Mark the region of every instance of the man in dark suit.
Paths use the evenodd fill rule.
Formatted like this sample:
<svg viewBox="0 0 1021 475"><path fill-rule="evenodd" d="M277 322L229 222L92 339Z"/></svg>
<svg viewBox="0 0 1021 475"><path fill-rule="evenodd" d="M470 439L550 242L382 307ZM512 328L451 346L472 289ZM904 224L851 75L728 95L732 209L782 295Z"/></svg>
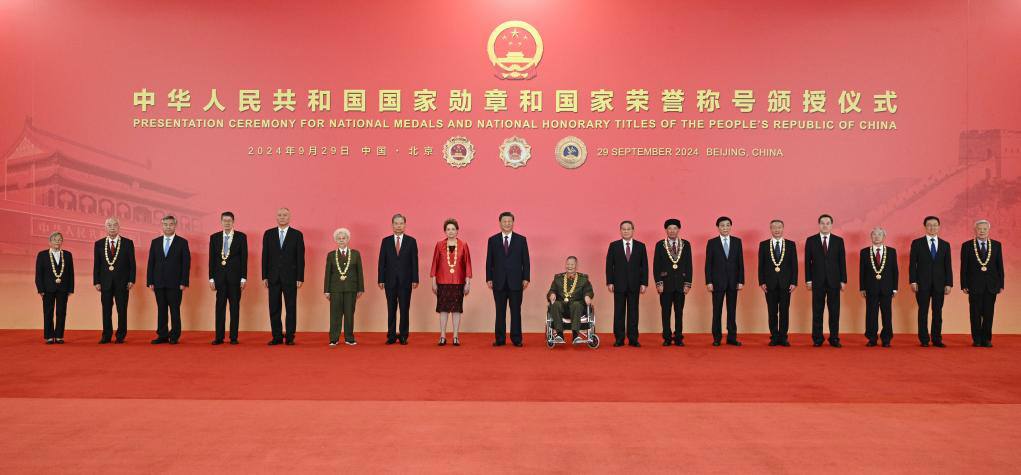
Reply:
<svg viewBox="0 0 1021 475"><path fill-rule="evenodd" d="M683 338L683 311L686 297L692 286L692 260L690 242L679 238L680 220L671 218L665 221L666 239L659 241L655 246L653 262L653 274L660 300L663 335L663 346L684 346ZM671 330L671 310L674 314L676 331Z"/></svg>
<svg viewBox="0 0 1021 475"><path fill-rule="evenodd" d="M892 321L892 300L898 291L898 282L899 276L896 249L883 245L887 234L884 229L876 227L871 232L872 245L860 250L859 269L860 291L866 299L866 328L865 335L868 340L867 346L874 347L877 343L877 336L881 339L883 347L889 347L893 336ZM879 334L879 317L882 313L882 332Z"/></svg>
<svg viewBox="0 0 1021 475"><path fill-rule="evenodd" d="M386 344L391 345L398 341L406 346L409 334L409 316L412 291L419 286L419 266L417 240L405 234L406 218L400 214L395 214L391 221L393 234L382 239L378 262L378 285L386 294L388 314L388 328ZM398 306L400 311L400 322L398 331L397 318Z"/></svg>
<svg viewBox="0 0 1021 475"><path fill-rule="evenodd" d="M975 239L962 243L961 258L961 290L968 295L973 346L992 347L991 341L994 310L997 295L1004 290L1004 268L1001 242L989 239L990 223L986 220L979 220L975 225Z"/></svg>
<svg viewBox="0 0 1021 475"><path fill-rule="evenodd" d="M276 215L278 226L265 231L262 242L262 277L264 286L270 290L268 300L272 337L267 345L273 346L282 344L293 345L296 331L296 310L297 290L304 284L305 248L302 232L289 226L291 215L289 208L279 208ZM286 329L281 323L282 303L286 310Z"/></svg>
<svg viewBox="0 0 1021 475"><path fill-rule="evenodd" d="M630 220L621 221L619 228L622 239L610 243L606 258L607 287L614 297L614 325L615 347L623 346L626 335L629 346L639 347L639 298L647 289L649 273L647 253L644 243L633 239L634 225Z"/></svg>
<svg viewBox="0 0 1021 475"><path fill-rule="evenodd" d="M744 265L742 244L739 238L731 236L732 221L729 217L721 216L715 222L721 236L708 240L706 247L705 275L708 291L712 293L713 311L712 333L713 337L713 346L720 346L722 335L721 321L724 299L727 305L727 344L737 346L742 344L737 340L736 309L738 292L744 288Z"/></svg>
<svg viewBox="0 0 1021 475"><path fill-rule="evenodd" d="M495 326L495 340L492 346L504 346L506 339L506 316L508 304L510 309L511 319L510 337L514 347L523 346L521 324L521 306L524 290L528 287L530 279L530 261L526 237L513 232L515 217L511 212L504 211L499 216L501 232L490 237L487 244L486 271L487 286L493 291L496 309Z"/></svg>
<svg viewBox="0 0 1021 475"><path fill-rule="evenodd" d="M768 323L771 336L769 346L790 346L788 335L789 325L789 311L791 294L796 287L798 279L798 262L795 242L783 238L784 224L782 220L775 219L770 222L771 239L760 242L758 253L758 282L765 295L767 305Z"/></svg>
<svg viewBox="0 0 1021 475"><path fill-rule="evenodd" d="M93 286L100 292L102 309L102 323L103 327L100 344L108 344L114 335L112 320L113 307L116 303L117 317L116 343L123 343L127 332L127 316L129 293L136 281L136 263L133 242L119 234L119 220L115 216L106 220L105 225L107 236L94 242Z"/></svg>
<svg viewBox="0 0 1021 475"><path fill-rule="evenodd" d="M935 216L928 216L922 221L927 235L914 240L911 245L909 259L909 280L912 291L915 292L918 305L918 334L921 347L929 347L930 337L934 347L945 347L942 341L942 309L945 296L951 292L953 281L950 243L939 238L940 220ZM931 301L932 312L931 333L928 329L928 313Z"/></svg>
<svg viewBox="0 0 1021 475"><path fill-rule="evenodd" d="M43 331L46 344L63 344L67 304L69 295L74 293L74 270L73 257L71 253L62 249L63 237L60 232L52 232L49 237L49 248L38 253L35 270L35 278L36 290L42 299L44 320Z"/></svg>
<svg viewBox="0 0 1021 475"><path fill-rule="evenodd" d="M189 286L190 254L188 243L184 238L176 235L177 219L169 214L161 219L163 235L152 240L149 251L146 282L148 287L154 291L157 304L157 338L151 341L152 345L165 343L177 344L181 335L181 319L180 310L183 292ZM170 319L170 327L168 332L168 311Z"/></svg>
<svg viewBox="0 0 1021 475"><path fill-rule="evenodd" d="M209 281L210 289L216 291L215 312L215 337L211 344L220 346L224 341L227 303L230 303L230 344L238 344L238 331L241 293L246 284L248 252L247 239L245 234L234 229L235 218L233 212L227 211L221 214L221 223L223 230L211 235L209 245Z"/></svg>
<svg viewBox="0 0 1021 475"><path fill-rule="evenodd" d="M841 347L839 336L840 314L840 293L844 290L847 281L846 258L844 242L840 236L832 234L833 217L824 213L818 220L820 233L809 237L805 245L805 273L806 287L812 292L812 340L815 347L821 346L824 340L823 329L823 313L828 308L829 313L829 344L834 347Z"/></svg>

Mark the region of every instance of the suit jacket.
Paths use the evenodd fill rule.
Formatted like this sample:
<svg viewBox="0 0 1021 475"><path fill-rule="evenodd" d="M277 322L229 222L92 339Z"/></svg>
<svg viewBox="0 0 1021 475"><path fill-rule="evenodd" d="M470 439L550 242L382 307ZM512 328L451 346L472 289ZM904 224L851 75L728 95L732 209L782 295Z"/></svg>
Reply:
<svg viewBox="0 0 1021 475"><path fill-rule="evenodd" d="M816 234L807 238L805 245L805 283L811 282L814 288L826 289L824 288L838 289L842 283L847 284L846 253L843 238L831 233L828 238L828 250L824 250L820 234Z"/></svg>
<svg viewBox="0 0 1021 475"><path fill-rule="evenodd" d="M984 292L999 293L1004 287L1004 269L1001 243L994 240L989 240L988 248L992 253L987 264L987 269L983 272L975 254L975 240L969 240L962 244L961 255L961 288L973 292ZM987 256L981 256L984 260Z"/></svg>
<svg viewBox="0 0 1021 475"><path fill-rule="evenodd" d="M176 234L171 242L168 253L164 255L163 248L164 236L162 235L151 241L148 259L146 283L157 288L176 288L189 285L190 261L190 253L188 241Z"/></svg>
<svg viewBox="0 0 1021 475"><path fill-rule="evenodd" d="M644 243L636 240L632 240L630 261L626 257L624 242L622 239L610 243L606 258L606 279L607 285L614 285L614 292L640 292L640 286L648 286L649 271L648 266L648 259Z"/></svg>
<svg viewBox="0 0 1021 475"><path fill-rule="evenodd" d="M290 286L295 285L299 281L304 282L305 260L305 247L302 232L290 226L285 234L284 245L280 246L278 226L265 231L263 238L262 259L262 279L270 282Z"/></svg>
<svg viewBox="0 0 1021 475"><path fill-rule="evenodd" d="M676 270L674 267L665 244L668 240L664 239L656 242L653 259L653 278L657 284L662 283L664 292L673 292L681 290L686 286L690 287L693 279L692 256L690 243L683 239L677 239L682 248Z"/></svg>
<svg viewBox="0 0 1021 475"><path fill-rule="evenodd" d="M437 284L454 284L452 285L464 284L466 280L473 277L472 266L469 247L466 243L459 238L457 240L457 262L454 263L454 273L450 273L448 256L447 239L445 238L436 243L430 269L430 277L435 277Z"/></svg>
<svg viewBox="0 0 1021 475"><path fill-rule="evenodd" d="M953 276L951 260L951 248L949 242L937 238L937 252L934 260L929 247L927 235L912 241L909 257L909 282L918 284L920 289L943 292L944 287L953 287Z"/></svg>
<svg viewBox="0 0 1021 475"><path fill-rule="evenodd" d="M511 234L509 249L505 254L502 233L497 233L489 238L487 245L486 272L486 282L493 282L494 289L503 289L505 284L509 290L518 291L523 290L523 281L530 281L530 261L526 237L516 233Z"/></svg>
<svg viewBox="0 0 1021 475"><path fill-rule="evenodd" d="M65 260L63 273L61 275L61 282L57 284L50 259L49 248L38 253L36 261L35 277L35 281L37 292L42 293L52 293L59 292L74 293L74 269L72 254L64 249L61 259ZM57 263L56 268L57 272L60 272L61 264Z"/></svg>
<svg viewBox="0 0 1021 475"><path fill-rule="evenodd" d="M574 286L574 280L569 281L570 285L567 290L574 289L570 297L571 301L576 301L583 302L583 297L587 296L594 299L594 290L588 275L583 273L576 273L578 283ZM558 301L564 301L565 297L564 286L564 280L566 273L560 273L555 275L550 288L546 295L555 294Z"/></svg>
<svg viewBox="0 0 1021 475"><path fill-rule="evenodd" d="M347 258L341 257L338 264L336 255L339 250L334 250L328 253L326 260L324 283L324 293L357 292L364 292L364 275L362 261L359 251L348 248ZM346 279L342 280L340 275L340 271L346 269ZM348 260L351 261L349 267L347 264ZM338 271L338 265L341 267Z"/></svg>
<svg viewBox="0 0 1021 475"><path fill-rule="evenodd" d="M784 239L783 261L777 266L773 263L773 258L779 260L779 254L771 258L772 249L771 238L760 242L758 253L758 279L759 285L766 285L768 290L788 289L790 285L798 285L798 257L795 243L791 240ZM781 268L779 272L774 269L777 267Z"/></svg>
<svg viewBox="0 0 1021 475"><path fill-rule="evenodd" d="M221 289L228 285L239 286L242 278L247 281L248 253L247 238L245 234L239 231L235 230L229 244L229 255L226 261L226 265L222 265L223 231L218 232L211 235L209 245L209 278L213 280L217 289Z"/></svg>
<svg viewBox="0 0 1021 475"><path fill-rule="evenodd" d="M880 279L876 279L876 270L880 269L878 264L873 268L873 262L872 246L868 246L860 251L860 266L859 271L860 287L860 291L864 291L870 294L877 294L881 296L892 296L894 291L898 290L898 286L899 274L896 251L893 247L885 246L885 252L887 253L885 266L882 271Z"/></svg>
<svg viewBox="0 0 1021 475"><path fill-rule="evenodd" d="M106 237L95 241L94 249L93 285L101 285L101 290L110 290L116 288L126 288L127 284L136 282L136 262L133 241L123 236L119 236L120 250L114 263L114 270L110 272L106 257ZM114 259L114 254L110 254L109 258Z"/></svg>
<svg viewBox="0 0 1021 475"><path fill-rule="evenodd" d="M745 278L742 243L740 239L733 236L728 237L730 241L729 258L724 252L721 238L718 236L707 241L705 271L706 283L713 285L715 291L736 290L738 284L744 284Z"/></svg>
<svg viewBox="0 0 1021 475"><path fill-rule="evenodd" d="M384 284L386 288L407 287L419 283L419 260L417 242L414 238L406 234L402 235L400 254L397 253L395 238L392 234L382 239L378 262L378 283Z"/></svg>

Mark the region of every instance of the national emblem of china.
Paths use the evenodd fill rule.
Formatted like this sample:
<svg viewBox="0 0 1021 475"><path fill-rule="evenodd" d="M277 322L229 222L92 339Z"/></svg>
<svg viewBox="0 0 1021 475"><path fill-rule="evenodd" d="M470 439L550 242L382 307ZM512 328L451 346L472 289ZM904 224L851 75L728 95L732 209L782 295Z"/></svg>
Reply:
<svg viewBox="0 0 1021 475"><path fill-rule="evenodd" d="M543 43L538 31L531 25L523 21L511 20L501 24L493 30L488 40L487 49L489 59L496 68L496 76L501 79L515 80L532 79L536 74L536 68L540 61L543 53Z"/></svg>
<svg viewBox="0 0 1021 475"><path fill-rule="evenodd" d="M558 162L564 167L570 169L574 169L579 167L585 163L587 156L587 150L585 144L579 138L572 136L568 136L559 141L556 146L555 155Z"/></svg>
<svg viewBox="0 0 1021 475"><path fill-rule="evenodd" d="M444 157L447 163L453 167L458 168L466 167L473 160L475 153L475 149L472 143L466 137L460 136L456 136L450 138L445 144L443 149Z"/></svg>
<svg viewBox="0 0 1021 475"><path fill-rule="evenodd" d="M525 166L528 160L531 156L531 146L522 138L514 136L506 139L500 147L499 154L505 165L514 168L519 168Z"/></svg>

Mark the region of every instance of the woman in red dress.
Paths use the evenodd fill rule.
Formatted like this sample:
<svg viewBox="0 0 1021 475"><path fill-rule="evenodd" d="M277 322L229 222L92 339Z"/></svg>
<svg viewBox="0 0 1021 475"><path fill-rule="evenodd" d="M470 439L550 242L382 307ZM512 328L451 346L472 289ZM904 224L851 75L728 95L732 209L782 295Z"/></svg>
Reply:
<svg viewBox="0 0 1021 475"><path fill-rule="evenodd" d="M448 317L453 316L453 346L460 346L459 335L459 328L461 316L463 309L463 300L470 290L470 280L472 276L472 269L469 250L467 244L457 237L459 232L459 225L456 219L451 218L444 221L444 230L446 237L435 245L430 274L432 281L432 291L437 297L436 311L440 318L440 331L439 346L446 346L446 330Z"/></svg>

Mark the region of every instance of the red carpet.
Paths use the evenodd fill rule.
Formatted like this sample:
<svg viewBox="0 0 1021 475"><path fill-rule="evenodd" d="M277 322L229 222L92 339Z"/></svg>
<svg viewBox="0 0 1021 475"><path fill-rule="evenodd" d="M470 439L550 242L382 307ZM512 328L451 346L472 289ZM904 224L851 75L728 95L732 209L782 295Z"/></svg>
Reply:
<svg viewBox="0 0 1021 475"><path fill-rule="evenodd" d="M98 332L71 332L66 345L42 345L40 331L1 331L0 423L5 428L0 444L6 472L74 471L273 472L283 471L494 472L734 472L931 472L1014 471L1021 460L1017 447L1021 439L1021 336L996 336L992 349L972 348L967 337L949 336L947 349L920 348L912 335L897 335L893 348L865 348L861 336L846 335L844 348L812 348L806 335L795 335L792 348L769 348L763 335L744 335L745 347L710 347L708 335L690 335L685 348L658 347L656 335L646 335L644 348L545 348L542 335L526 335L525 348L491 348L489 335L465 334L462 347L435 347L435 335L414 334L408 346L384 346L382 334L361 334L358 347L327 348L324 334L299 334L297 347L266 347L267 333L241 334L242 345L211 347L209 333L185 333L180 346L149 346L150 332L132 332L126 345L97 345Z"/></svg>

